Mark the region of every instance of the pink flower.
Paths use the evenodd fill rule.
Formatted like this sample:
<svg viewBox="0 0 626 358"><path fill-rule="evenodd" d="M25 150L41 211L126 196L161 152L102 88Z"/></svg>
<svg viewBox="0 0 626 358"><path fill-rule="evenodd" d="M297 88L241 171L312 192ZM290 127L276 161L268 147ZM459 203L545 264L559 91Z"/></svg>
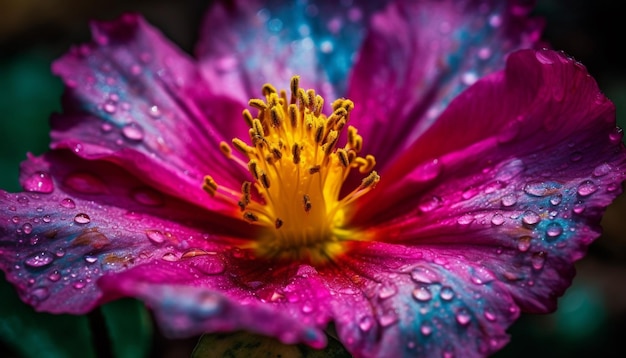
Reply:
<svg viewBox="0 0 626 358"><path fill-rule="evenodd" d="M341 341L355 357L420 356L486 356L502 348L508 341L506 330L521 312L551 312L574 276L573 264L600 233L599 221L605 209L621 191L620 184L626 177L626 153L615 121L615 109L582 65L562 53L540 48L541 21L528 16L531 7L515 2L434 1L406 2L399 0L377 5L324 2L317 4L217 4L207 13L195 59L177 49L138 15L124 15L119 21L93 24L93 42L74 48L52 66L66 84L63 113L52 116L52 150L39 157L29 155L20 172L24 193L1 193L0 266L22 297L39 311L82 314L101 304L125 296L140 298L154 311L164 333L176 337L243 329L319 348L326 344L325 328L332 322Z"/></svg>

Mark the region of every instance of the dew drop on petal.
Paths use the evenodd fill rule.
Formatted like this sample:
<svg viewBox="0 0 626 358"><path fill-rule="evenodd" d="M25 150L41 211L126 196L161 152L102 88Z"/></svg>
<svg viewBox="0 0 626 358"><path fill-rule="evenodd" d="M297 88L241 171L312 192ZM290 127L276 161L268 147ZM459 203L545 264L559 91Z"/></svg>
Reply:
<svg viewBox="0 0 626 358"><path fill-rule="evenodd" d="M492 224L496 226L500 226L500 225L504 224L505 220L504 216L500 214L496 214L492 217L491 222Z"/></svg>
<svg viewBox="0 0 626 358"><path fill-rule="evenodd" d="M162 258L164 261L170 261L168 262L178 261L178 257L173 253L169 252L163 255Z"/></svg>
<svg viewBox="0 0 626 358"><path fill-rule="evenodd" d="M553 195L550 198L550 203L555 206L560 204L562 201L562 194L558 193Z"/></svg>
<svg viewBox="0 0 626 358"><path fill-rule="evenodd" d="M531 196L540 197L546 196L551 193L554 188L544 182L537 181L535 182L527 182L523 189L525 193Z"/></svg>
<svg viewBox="0 0 626 358"><path fill-rule="evenodd" d="M160 231L156 230L146 230L145 232L148 239L154 243L159 244L164 242L166 238L164 234Z"/></svg>
<svg viewBox="0 0 626 358"><path fill-rule="evenodd" d="M64 198L60 203L61 206L65 208L72 209L76 207L76 206L75 202L72 199L68 198Z"/></svg>
<svg viewBox="0 0 626 358"><path fill-rule="evenodd" d="M38 302L40 302L46 300L49 296L50 295L49 291L47 287L36 287L38 288L34 288L31 292L32 297Z"/></svg>
<svg viewBox="0 0 626 358"><path fill-rule="evenodd" d="M563 227L559 224L560 223L554 222L547 225L546 230L546 234L548 237L553 239L557 237L563 233Z"/></svg>
<svg viewBox="0 0 626 358"><path fill-rule="evenodd" d="M496 320L496 316L494 312L491 308L486 308L484 312L484 315L487 320L492 322Z"/></svg>
<svg viewBox="0 0 626 358"><path fill-rule="evenodd" d="M41 251L30 255L24 260L25 265L34 268L38 268L46 266L51 264L54 260L54 255L47 251Z"/></svg>
<svg viewBox="0 0 626 358"><path fill-rule="evenodd" d="M44 193L50 193L54 190L54 186L53 181L49 173L43 172L36 172L26 179L23 184L25 191Z"/></svg>
<svg viewBox="0 0 626 358"><path fill-rule="evenodd" d="M383 327L388 327L398 322L398 318L399 319L397 315L394 311L391 310L384 313L380 316L379 315L378 320L379 324Z"/></svg>
<svg viewBox="0 0 626 358"><path fill-rule="evenodd" d="M388 282L384 282L381 286L378 294L379 298L383 300L389 298L393 296L397 293L397 288L394 283Z"/></svg>
<svg viewBox="0 0 626 358"><path fill-rule="evenodd" d="M610 132L609 136L609 140L614 144L621 142L623 137L623 129L618 127L615 127L613 131Z"/></svg>
<svg viewBox="0 0 626 358"><path fill-rule="evenodd" d="M93 263L97 262L98 258L97 256L89 255L85 255L84 258L85 262L89 264L93 264Z"/></svg>
<svg viewBox="0 0 626 358"><path fill-rule="evenodd" d="M455 294L452 288L448 286L443 286L445 287L442 287L439 294L441 299L445 301L449 301L453 299Z"/></svg>
<svg viewBox="0 0 626 358"><path fill-rule="evenodd" d="M428 336L432 333L433 329L433 325L428 322L423 322L420 327L420 331L422 335L427 336Z"/></svg>
<svg viewBox="0 0 626 358"><path fill-rule="evenodd" d="M474 216L473 216L469 214L465 214L457 219L458 224L463 225L467 225L471 224L474 220Z"/></svg>
<svg viewBox="0 0 626 358"><path fill-rule="evenodd" d="M462 325L464 326L468 324L471 320L471 316L469 314L466 309L459 309L456 314L455 317L457 322Z"/></svg>
<svg viewBox="0 0 626 358"><path fill-rule="evenodd" d="M516 204L517 203L517 199L515 195L513 194L508 194L504 196L503 196L501 200L501 202L502 206L506 207L510 207Z"/></svg>
<svg viewBox="0 0 626 358"><path fill-rule="evenodd" d="M149 114L151 117L156 119L160 117L161 115L161 111L159 107L155 105L154 105L149 108Z"/></svg>
<svg viewBox="0 0 626 358"><path fill-rule="evenodd" d="M106 113L113 114L117 109L117 108L116 104L109 102L108 102L103 105L103 109Z"/></svg>
<svg viewBox="0 0 626 358"><path fill-rule="evenodd" d="M417 283L430 284L438 281L438 276L431 270L425 267L416 267L411 271L410 275L412 280Z"/></svg>
<svg viewBox="0 0 626 358"><path fill-rule="evenodd" d="M417 287L419 288L415 288L412 292L413 297L418 301L423 302L429 301L432 297L432 295L430 291L427 287Z"/></svg>
<svg viewBox="0 0 626 358"><path fill-rule="evenodd" d="M607 163L603 163L595 168L593 171L593 175L596 177L601 177L607 175L612 170L611 166Z"/></svg>
<svg viewBox="0 0 626 358"><path fill-rule="evenodd" d="M522 215L522 222L528 225L533 225L538 223L541 219L539 215L533 211L529 210L526 210Z"/></svg>
<svg viewBox="0 0 626 358"><path fill-rule="evenodd" d="M74 222L78 223L79 224L85 224L90 223L91 219L90 218L87 214L83 213L78 213L74 218Z"/></svg>
<svg viewBox="0 0 626 358"><path fill-rule="evenodd" d="M418 204L418 208L424 213L432 211L438 208L442 205L442 199L437 196L433 196L431 197L423 200Z"/></svg>
<svg viewBox="0 0 626 358"><path fill-rule="evenodd" d="M573 209L572 209L574 213L578 214L582 214L583 213L585 209L585 205L582 203L576 203L575 205L574 203Z"/></svg>
<svg viewBox="0 0 626 358"><path fill-rule="evenodd" d="M578 195L585 197L590 195L597 191L598 187L590 180L586 180L580 184L577 191Z"/></svg>
<svg viewBox="0 0 626 358"><path fill-rule="evenodd" d="M76 289L81 289L85 287L86 285L86 284L83 280L79 280L75 282L74 282L72 286Z"/></svg>
<svg viewBox="0 0 626 358"><path fill-rule="evenodd" d="M44 215L42 219L43 222L46 223L50 223L52 220L50 215Z"/></svg>
<svg viewBox="0 0 626 358"><path fill-rule="evenodd" d="M48 275L48 279L53 282L56 282L60 280L61 276L60 272L57 270L55 270Z"/></svg>
<svg viewBox="0 0 626 358"><path fill-rule="evenodd" d="M438 177L441 173L442 167L438 159L435 159L426 163L419 168L416 172L415 176L413 177L416 181L421 182L427 182L432 180Z"/></svg>
<svg viewBox="0 0 626 358"><path fill-rule="evenodd" d="M138 142L143 140L144 136L144 130L142 126L134 122L131 122L123 127L122 129L122 133L125 138L131 141L135 141Z"/></svg>
<svg viewBox="0 0 626 358"><path fill-rule="evenodd" d="M22 225L21 229L24 234L28 234L32 233L33 228L31 223L26 223Z"/></svg>
<svg viewBox="0 0 626 358"><path fill-rule="evenodd" d="M518 250L522 252L526 252L530 247L532 238L531 236L523 236L518 239L517 246Z"/></svg>
<svg viewBox="0 0 626 358"><path fill-rule="evenodd" d="M373 326L374 323L373 320L371 316L363 316L359 321L359 327L362 331L366 332L370 330Z"/></svg>
<svg viewBox="0 0 626 358"><path fill-rule="evenodd" d="M533 268L533 269L538 270L542 269L545 263L546 257L546 253L542 251L534 253L531 257L531 264Z"/></svg>

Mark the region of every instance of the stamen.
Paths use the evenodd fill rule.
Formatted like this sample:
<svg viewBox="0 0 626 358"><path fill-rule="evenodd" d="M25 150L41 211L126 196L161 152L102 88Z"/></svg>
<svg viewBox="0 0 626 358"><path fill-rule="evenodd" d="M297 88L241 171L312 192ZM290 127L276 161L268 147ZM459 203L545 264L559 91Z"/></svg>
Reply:
<svg viewBox="0 0 626 358"><path fill-rule="evenodd" d="M233 204L233 209L239 211L243 220L263 228L253 246L259 256L269 258L304 260L319 264L332 260L347 250L346 241L361 236L348 226L347 221L352 213L352 203L375 187L381 178L373 169L376 163L372 155L360 156L363 140L354 127L348 125L346 145L338 148L339 138L349 119L354 103L347 99L341 98L331 102L332 113L328 117L323 114L325 100L313 90L300 88L300 77L293 76L289 86L290 96L283 90L278 91L271 84L265 84L261 91L266 100L255 98L249 100L249 107L259 110L254 117L248 108L242 111L242 116L249 128L250 144L238 138L232 139L232 145L222 141L218 147L223 154L248 170L253 181L244 181L239 192L217 184L211 176L205 176L202 187L210 195ZM342 185L353 168L366 175L358 187L343 197L339 198Z"/></svg>

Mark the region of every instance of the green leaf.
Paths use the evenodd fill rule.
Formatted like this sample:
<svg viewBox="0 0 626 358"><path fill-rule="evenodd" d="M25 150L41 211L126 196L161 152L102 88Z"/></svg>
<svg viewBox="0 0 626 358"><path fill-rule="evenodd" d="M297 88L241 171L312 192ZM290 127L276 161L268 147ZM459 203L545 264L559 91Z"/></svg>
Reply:
<svg viewBox="0 0 626 358"><path fill-rule="evenodd" d="M35 312L33 308L23 303L19 298L13 286L6 281L3 275L0 279L0 339L20 356L25 358L36 357L60 358L77 357L86 358L95 357L95 353L92 348L91 334L88 319L84 316L58 315Z"/></svg>
<svg viewBox="0 0 626 358"><path fill-rule="evenodd" d="M104 316L112 347L111 350L116 358L137 358L149 356L152 344L153 327L150 315L144 305L139 301L132 299L122 299L104 305L101 309Z"/></svg>

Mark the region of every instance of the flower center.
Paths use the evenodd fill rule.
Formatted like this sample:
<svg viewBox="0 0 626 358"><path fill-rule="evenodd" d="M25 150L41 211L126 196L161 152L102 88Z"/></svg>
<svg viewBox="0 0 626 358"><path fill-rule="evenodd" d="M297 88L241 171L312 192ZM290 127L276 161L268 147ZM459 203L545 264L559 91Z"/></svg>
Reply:
<svg viewBox="0 0 626 358"><path fill-rule="evenodd" d="M261 226L260 235L252 245L257 254L262 257L283 259L308 260L314 263L326 262L346 251L347 240L358 240L359 236L346 223L351 203L374 188L380 177L373 169L375 162L373 155L359 156L362 146L362 138L352 126L347 126L347 141L343 147L338 147L339 137L345 127L354 105L351 100L340 98L332 103L332 113L328 117L322 113L324 99L312 90L305 90L299 87L299 76L293 76L290 86L291 94L289 100L284 89L279 94L271 84L264 85L262 91L266 99L251 99L248 104L258 112L255 118L248 109L243 111L243 117L249 127L250 144L238 138L232 139L232 146L222 141L220 148L224 155L246 168L250 172L252 180L243 183L240 192L218 185L211 176L206 176L202 188L211 195L236 204L241 212L242 218L251 224ZM360 185L348 194L340 198L341 187L352 169L356 169L365 176ZM239 155L232 151L233 146Z"/></svg>

